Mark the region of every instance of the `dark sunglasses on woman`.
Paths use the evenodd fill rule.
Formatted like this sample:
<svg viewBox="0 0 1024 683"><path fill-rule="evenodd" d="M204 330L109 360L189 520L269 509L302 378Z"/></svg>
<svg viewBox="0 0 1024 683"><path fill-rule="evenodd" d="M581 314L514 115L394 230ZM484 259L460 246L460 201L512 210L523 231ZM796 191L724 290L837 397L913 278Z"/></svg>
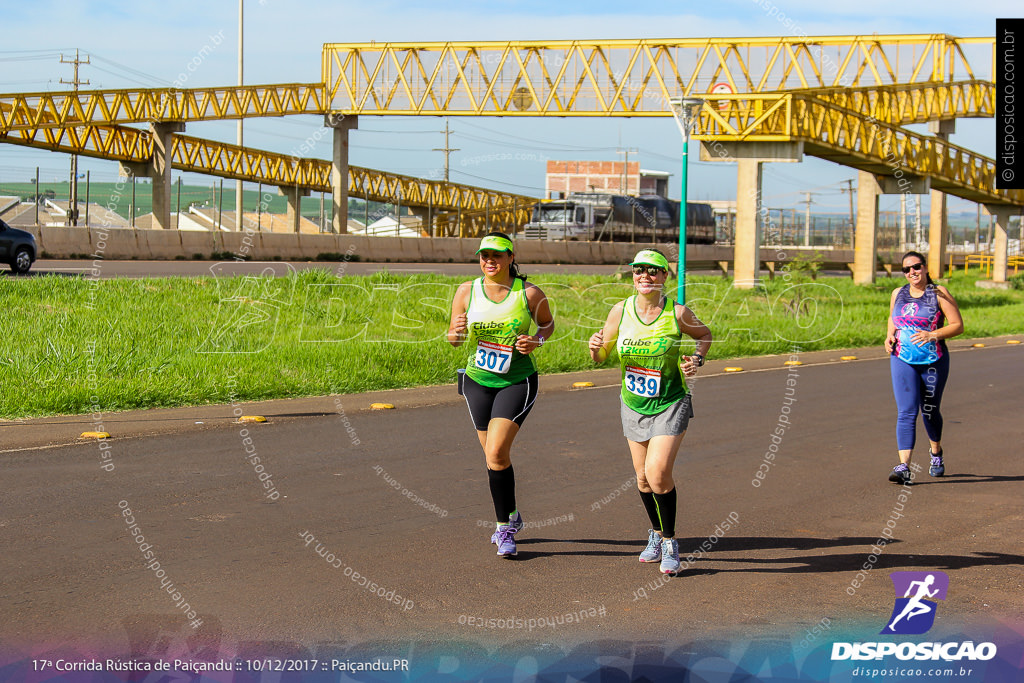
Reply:
<svg viewBox="0 0 1024 683"><path fill-rule="evenodd" d="M632 268L634 275L638 275L647 274L651 276L656 276L665 272L665 270L659 267L654 266L634 265Z"/></svg>

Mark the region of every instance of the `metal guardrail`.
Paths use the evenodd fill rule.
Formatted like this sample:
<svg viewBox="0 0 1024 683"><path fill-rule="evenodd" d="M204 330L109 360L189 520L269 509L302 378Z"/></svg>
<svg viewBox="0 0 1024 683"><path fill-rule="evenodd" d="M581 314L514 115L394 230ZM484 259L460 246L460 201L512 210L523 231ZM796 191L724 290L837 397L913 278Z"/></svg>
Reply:
<svg viewBox="0 0 1024 683"><path fill-rule="evenodd" d="M984 273L985 277L991 277L992 271L994 264L994 256L987 254L969 254L964 257L964 272L968 273L972 265L977 265ZM1016 275L1019 270L1024 270L1024 256L1012 256L1007 259L1007 269L1013 268L1013 274ZM955 270L955 264L951 258L947 272L950 274Z"/></svg>

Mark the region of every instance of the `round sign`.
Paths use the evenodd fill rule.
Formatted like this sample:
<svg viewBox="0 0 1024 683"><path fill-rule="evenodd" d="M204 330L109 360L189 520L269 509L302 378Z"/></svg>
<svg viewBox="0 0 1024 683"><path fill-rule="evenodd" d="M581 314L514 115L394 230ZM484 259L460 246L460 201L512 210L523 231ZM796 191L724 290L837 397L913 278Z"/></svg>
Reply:
<svg viewBox="0 0 1024 683"><path fill-rule="evenodd" d="M512 103L519 111L524 111L530 108L533 103L533 97L531 91L527 88L521 86L514 91L512 95Z"/></svg>
<svg viewBox="0 0 1024 683"><path fill-rule="evenodd" d="M732 86L728 83L724 82L714 84L709 94L715 95L716 94L720 95L725 94L730 95L734 93ZM728 109L730 105L730 100L719 100L717 105L720 110Z"/></svg>

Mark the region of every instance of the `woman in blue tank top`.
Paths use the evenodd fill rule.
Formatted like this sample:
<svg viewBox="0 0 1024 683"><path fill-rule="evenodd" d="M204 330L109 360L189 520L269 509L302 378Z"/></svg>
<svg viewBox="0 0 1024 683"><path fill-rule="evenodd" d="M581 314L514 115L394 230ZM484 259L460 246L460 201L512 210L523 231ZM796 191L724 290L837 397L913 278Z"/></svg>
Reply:
<svg viewBox="0 0 1024 683"><path fill-rule="evenodd" d="M931 459L929 472L931 476L942 476L945 472L941 442L943 422L939 408L949 369L948 351L945 340L961 334L964 328L961 315L956 302L946 288L931 281L924 256L915 251L909 251L902 258L902 268L907 283L892 292L885 345L886 351L891 354L890 364L893 389L898 409L897 422L897 444L900 463L890 473L889 480L901 485L910 484L912 477L910 469L912 451L915 444L917 414L921 413L930 444Z"/></svg>

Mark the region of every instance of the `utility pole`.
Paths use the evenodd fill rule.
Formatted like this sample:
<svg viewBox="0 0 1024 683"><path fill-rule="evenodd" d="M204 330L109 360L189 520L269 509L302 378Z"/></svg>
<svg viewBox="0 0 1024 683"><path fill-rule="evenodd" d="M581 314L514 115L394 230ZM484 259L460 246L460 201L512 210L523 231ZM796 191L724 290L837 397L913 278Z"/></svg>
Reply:
<svg viewBox="0 0 1024 683"><path fill-rule="evenodd" d="M620 181L620 194L625 195L629 195L628 171L629 157L630 152L638 153L638 148L625 148L617 150L617 154L624 155L624 164L621 183ZM637 189L637 195L639 195L639 186Z"/></svg>
<svg viewBox="0 0 1024 683"><path fill-rule="evenodd" d="M976 223L974 237L974 251L977 252L979 251L980 234L980 221L981 205L980 203L976 205Z"/></svg>
<svg viewBox="0 0 1024 683"><path fill-rule="evenodd" d="M239 36L238 49L238 85L243 86L243 49L244 43L243 20L243 0L239 0L238 5L238 32ZM236 180L236 196L235 200L236 216L236 230L240 232L243 230L243 180ZM240 117L237 122L237 143L239 147L243 147L243 118Z"/></svg>
<svg viewBox="0 0 1024 683"><path fill-rule="evenodd" d="M76 226L78 215L78 187L77 183L78 169L78 162L77 155L71 154L71 160L68 219L68 226ZM75 60L65 60L64 55L61 55L60 64L73 64L74 70L74 76L72 81L59 80L64 84L69 84L73 86L74 91L78 91L80 85L87 85L91 83L87 80L83 81L79 80L79 65L91 63L88 57L84 61L80 59L79 51L76 47Z"/></svg>
<svg viewBox="0 0 1024 683"><path fill-rule="evenodd" d="M915 195L916 202L915 203L915 248L920 249L923 242L921 211L921 195Z"/></svg>
<svg viewBox="0 0 1024 683"><path fill-rule="evenodd" d="M449 130L448 119L446 116L445 121L445 131L444 129L445 139L444 148L433 148L433 151L441 151L445 153L444 178L445 183L449 182L449 161L450 153L456 151L462 151L457 148L450 148L449 143Z"/></svg>
<svg viewBox="0 0 1024 683"><path fill-rule="evenodd" d="M900 212L899 235L899 239L901 243L900 247L902 250L904 242L909 242L906 224L906 200L907 196L906 193L900 193Z"/></svg>
<svg viewBox="0 0 1024 683"><path fill-rule="evenodd" d="M802 193L805 194L806 198L802 203L806 204L805 210L804 233L804 246L810 246L810 207L813 202L812 197L815 193L806 191Z"/></svg>
<svg viewBox="0 0 1024 683"><path fill-rule="evenodd" d="M844 182L847 184L847 188L841 188L840 192L849 194L850 214L850 226L852 230L855 225L854 200L853 179L849 179L840 182Z"/></svg>

